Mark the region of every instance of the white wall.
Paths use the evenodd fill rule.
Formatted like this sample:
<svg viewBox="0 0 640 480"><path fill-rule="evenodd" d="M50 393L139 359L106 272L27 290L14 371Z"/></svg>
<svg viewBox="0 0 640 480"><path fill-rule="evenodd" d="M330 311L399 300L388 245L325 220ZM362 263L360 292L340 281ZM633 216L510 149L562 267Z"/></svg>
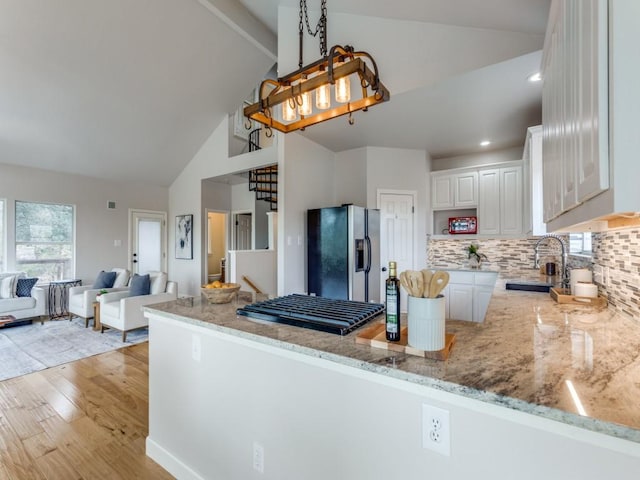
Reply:
<svg viewBox="0 0 640 480"><path fill-rule="evenodd" d="M335 174L334 174L336 205L340 205L349 203L360 206L367 206L367 149L365 147L336 153L335 158Z"/></svg>
<svg viewBox="0 0 640 480"><path fill-rule="evenodd" d="M270 203L264 200L255 200L254 217L254 249L267 249L269 246L269 220L267 213L271 211ZM255 195L255 191L251 193Z"/></svg>
<svg viewBox="0 0 640 480"><path fill-rule="evenodd" d="M278 285L278 295L306 292L306 211L311 208L320 208L334 205L334 153L296 133L291 133L284 136L278 160L279 178Z"/></svg>
<svg viewBox="0 0 640 480"><path fill-rule="evenodd" d="M194 260L175 259L173 255L169 255L169 273L171 279L178 282L179 293L197 295L206 270L207 247L204 241L206 236L202 224L206 225L206 217L204 213L208 201L202 190L202 180L230 173L234 173L276 163L275 156L277 141L275 147L237 156L230 162L228 155L228 118L225 118L169 188L169 238L173 239L175 234L172 220L176 214L194 213Z"/></svg>
<svg viewBox="0 0 640 480"><path fill-rule="evenodd" d="M443 170L454 168L474 167L489 164L507 162L522 159L524 145L516 147L486 152L474 154L456 156L452 157L445 157L432 160L432 171Z"/></svg>
<svg viewBox="0 0 640 480"><path fill-rule="evenodd" d="M0 197L7 199L7 270L13 270L15 258L15 200L68 204L74 205L76 213L76 277L82 279L84 284L92 284L100 270L106 270L116 267L127 267L129 262L128 245L129 225L128 210L132 208L167 212L169 197L167 188L133 183L124 183L32 168L0 164ZM108 201L116 201L116 209L107 209ZM121 240L121 246L115 247L114 240ZM168 242L170 257L173 242Z"/></svg>
<svg viewBox="0 0 640 480"><path fill-rule="evenodd" d="M263 294L275 296L277 291L277 253L273 250L247 250L241 251L229 250L229 261L227 267L228 277L228 281L241 284L241 291L248 292L254 292L254 289L242 278L246 276Z"/></svg>
<svg viewBox="0 0 640 480"><path fill-rule="evenodd" d="M414 268L419 269L426 266L426 249L427 217L430 206L429 183L428 176L430 159L424 150L419 150L371 147L367 147L367 208L377 208L377 194L379 189L415 191L417 195L417 203L415 207L414 250Z"/></svg>
<svg viewBox="0 0 640 480"><path fill-rule="evenodd" d="M349 480L401 479L406 480L442 479L597 480L608 479L635 480L640 470L639 444L584 430L555 421L332 362L229 335L206 328L153 316L150 322L150 410L147 453L180 479ZM447 457L422 448L422 404L446 408L450 413L451 455ZM260 474L251 468L254 441L264 447L264 474ZM194 335L201 341L201 360L194 361L191 354Z"/></svg>
<svg viewBox="0 0 640 480"><path fill-rule="evenodd" d="M249 184L248 183L236 184L231 187L231 204L234 211L239 212L247 212L254 213L255 193L249 190Z"/></svg>

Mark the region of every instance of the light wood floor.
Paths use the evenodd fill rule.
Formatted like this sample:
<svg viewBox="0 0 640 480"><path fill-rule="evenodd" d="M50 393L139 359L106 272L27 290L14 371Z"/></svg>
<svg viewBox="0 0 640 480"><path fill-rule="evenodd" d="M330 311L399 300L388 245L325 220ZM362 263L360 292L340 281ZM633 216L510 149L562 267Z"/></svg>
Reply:
<svg viewBox="0 0 640 480"><path fill-rule="evenodd" d="M172 479L173 477L145 455L145 438L148 433L148 342L132 346L12 379L0 382L0 479L59 479L63 480L126 479Z"/></svg>

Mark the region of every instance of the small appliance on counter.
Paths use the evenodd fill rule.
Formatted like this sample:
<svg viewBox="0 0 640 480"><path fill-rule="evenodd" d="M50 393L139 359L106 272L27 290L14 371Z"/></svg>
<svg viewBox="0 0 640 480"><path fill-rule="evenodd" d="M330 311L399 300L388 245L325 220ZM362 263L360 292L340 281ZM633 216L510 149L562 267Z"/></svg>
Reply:
<svg viewBox="0 0 640 480"><path fill-rule="evenodd" d="M473 216L468 217L449 217L449 228L448 230L449 234L477 234L477 217Z"/></svg>

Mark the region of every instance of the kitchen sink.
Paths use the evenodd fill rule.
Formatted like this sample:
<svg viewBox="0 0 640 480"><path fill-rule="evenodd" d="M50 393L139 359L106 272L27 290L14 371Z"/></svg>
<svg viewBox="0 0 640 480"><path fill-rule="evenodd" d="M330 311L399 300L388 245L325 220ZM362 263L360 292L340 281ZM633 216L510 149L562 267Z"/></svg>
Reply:
<svg viewBox="0 0 640 480"><path fill-rule="evenodd" d="M539 292L548 293L554 285L553 283L537 282L515 281L510 281L506 283L506 290L517 290L524 291Z"/></svg>

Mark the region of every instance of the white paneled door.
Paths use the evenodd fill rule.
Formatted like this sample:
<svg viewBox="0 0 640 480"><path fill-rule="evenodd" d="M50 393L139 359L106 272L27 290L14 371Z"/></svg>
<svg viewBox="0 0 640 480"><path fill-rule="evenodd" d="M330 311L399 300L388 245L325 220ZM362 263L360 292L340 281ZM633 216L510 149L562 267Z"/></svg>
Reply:
<svg viewBox="0 0 640 480"><path fill-rule="evenodd" d="M414 212L415 194L411 192L378 192L378 206L380 210L381 233L380 237L381 247L381 267L388 267L389 261L396 261L398 274L403 271L414 268ZM388 271L381 274L381 302L385 299L384 289L385 281L388 277ZM406 293L402 288L401 309L405 312L407 303Z"/></svg>
<svg viewBox="0 0 640 480"><path fill-rule="evenodd" d="M130 259L129 269L134 273L142 274L152 271L167 271L166 262L167 255L166 230L166 213L162 212L158 212L135 210L130 210L130 241L129 245Z"/></svg>
<svg viewBox="0 0 640 480"><path fill-rule="evenodd" d="M239 213L235 215L234 242L234 250L252 250L252 213Z"/></svg>

